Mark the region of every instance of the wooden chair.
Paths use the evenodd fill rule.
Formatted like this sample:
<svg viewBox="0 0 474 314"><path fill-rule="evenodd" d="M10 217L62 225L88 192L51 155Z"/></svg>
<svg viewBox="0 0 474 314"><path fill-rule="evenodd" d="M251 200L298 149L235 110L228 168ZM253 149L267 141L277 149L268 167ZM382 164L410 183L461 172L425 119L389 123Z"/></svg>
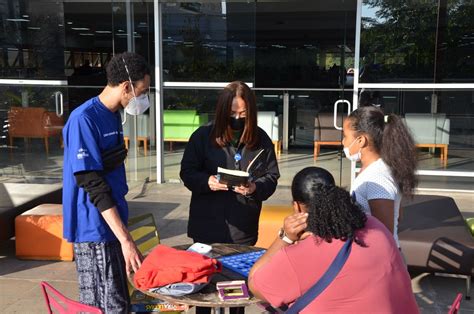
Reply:
<svg viewBox="0 0 474 314"><path fill-rule="evenodd" d="M57 117L55 112L48 112L45 108L25 107L11 107L8 113L9 127L8 131L10 147L13 147L13 138L42 138L44 141L45 149L46 153L49 153L49 145L48 141L49 137L59 136L61 144L61 137L62 129L64 125L64 121L62 117Z"/></svg>
<svg viewBox="0 0 474 314"><path fill-rule="evenodd" d="M325 146L342 146L342 130L337 130L334 126L334 113L319 113L315 118L314 141L314 160L316 160L320 152L320 147L324 145Z"/></svg>
<svg viewBox="0 0 474 314"><path fill-rule="evenodd" d="M144 152L144 156L148 156L147 155L149 144L150 135L149 128L149 115L138 115L136 118L136 131L137 149L138 151L140 142L144 143L143 144ZM128 117L123 127L124 140L127 150L129 146L130 136L130 125L129 121L130 117Z"/></svg>
<svg viewBox="0 0 474 314"><path fill-rule="evenodd" d="M434 152L435 148L440 148L440 159L443 165L447 166L448 149L450 134L450 119L448 119L444 113L406 113L404 120L412 134L417 147L422 148L428 148Z"/></svg>
<svg viewBox="0 0 474 314"><path fill-rule="evenodd" d="M42 281L40 284L45 300L48 311L49 314L56 313L64 314L81 313L86 313L101 314L104 312L99 308L87 305L81 303L70 299L61 294L61 293L46 282Z"/></svg>

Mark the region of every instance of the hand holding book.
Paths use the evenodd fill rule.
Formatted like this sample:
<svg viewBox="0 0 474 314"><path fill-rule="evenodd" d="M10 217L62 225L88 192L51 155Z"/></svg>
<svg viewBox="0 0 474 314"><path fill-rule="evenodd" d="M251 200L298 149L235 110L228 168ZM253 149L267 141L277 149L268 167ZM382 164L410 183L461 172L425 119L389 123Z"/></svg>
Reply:
<svg viewBox="0 0 474 314"><path fill-rule="evenodd" d="M213 191L218 191L223 190L221 191L226 191L228 190L228 186L226 184L220 183L216 176L215 175L211 175L208 180L208 184L209 188Z"/></svg>
<svg viewBox="0 0 474 314"><path fill-rule="evenodd" d="M233 187L233 191L239 194L241 194L245 196L250 195L256 190L256 185L255 183L250 181L247 185L243 186L237 186Z"/></svg>
<svg viewBox="0 0 474 314"><path fill-rule="evenodd" d="M232 170L224 168L218 167L218 178L220 183L225 184L230 187L251 187L253 191L242 191L241 195L247 193L247 194L252 193L255 189L255 184L252 182L265 174L266 170L266 157L265 150L262 148L250 162L247 167L246 171L236 170ZM241 192L238 189L237 192Z"/></svg>

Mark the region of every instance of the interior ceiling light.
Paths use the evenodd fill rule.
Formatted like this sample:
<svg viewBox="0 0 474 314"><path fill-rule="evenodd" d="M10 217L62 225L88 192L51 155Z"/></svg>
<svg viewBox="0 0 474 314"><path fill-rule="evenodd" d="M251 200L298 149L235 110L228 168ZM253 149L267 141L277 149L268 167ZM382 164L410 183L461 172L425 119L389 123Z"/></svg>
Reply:
<svg viewBox="0 0 474 314"><path fill-rule="evenodd" d="M91 29L84 27L83 27L71 27L72 30L83 31L87 31Z"/></svg>
<svg viewBox="0 0 474 314"><path fill-rule="evenodd" d="M95 31L96 33L101 34L110 34L111 32L112 31L104 30L99 30Z"/></svg>
<svg viewBox="0 0 474 314"><path fill-rule="evenodd" d="M79 33L80 36L94 36L94 34L92 33Z"/></svg>

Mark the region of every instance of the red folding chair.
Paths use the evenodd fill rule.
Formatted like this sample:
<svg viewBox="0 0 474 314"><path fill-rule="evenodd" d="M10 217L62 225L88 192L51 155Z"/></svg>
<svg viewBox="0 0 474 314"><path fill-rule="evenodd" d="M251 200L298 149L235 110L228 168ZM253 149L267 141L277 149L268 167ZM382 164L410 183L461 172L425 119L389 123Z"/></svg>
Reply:
<svg viewBox="0 0 474 314"><path fill-rule="evenodd" d="M453 302L449 311L448 314L457 314L460 308L460 304L462 299L462 293L458 293L454 301Z"/></svg>
<svg viewBox="0 0 474 314"><path fill-rule="evenodd" d="M49 284L45 281L41 282L41 286L48 310L49 314L56 313L64 314L79 313L84 313L103 314L102 310L96 307L85 305L76 301L72 300L68 298L63 295Z"/></svg>

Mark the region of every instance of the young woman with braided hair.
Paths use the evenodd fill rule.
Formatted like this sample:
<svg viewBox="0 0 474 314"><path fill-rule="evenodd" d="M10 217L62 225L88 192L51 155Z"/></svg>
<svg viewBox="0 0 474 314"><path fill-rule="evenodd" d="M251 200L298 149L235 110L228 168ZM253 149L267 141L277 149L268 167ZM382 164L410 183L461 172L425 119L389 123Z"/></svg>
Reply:
<svg viewBox="0 0 474 314"><path fill-rule="evenodd" d="M352 195L366 213L375 217L381 221L394 236L399 247L397 232L399 220L401 216L400 205L402 196L411 196L417 182L415 172L417 164L416 149L413 139L409 131L399 116L393 114L385 115L382 110L374 106L366 106L353 111L345 121L343 127L343 139L344 151L348 160L361 162L361 169L351 188Z"/></svg>
<svg viewBox="0 0 474 314"><path fill-rule="evenodd" d="M274 308L292 304L321 278L346 242L352 241L350 254L339 273L329 284L325 290L299 312L303 314L312 313L364 313L368 312L387 313L419 313L412 290L410 278L394 240L388 230L376 219L366 215L345 189L337 187L331 174L322 168L308 167L297 173L293 180L291 189L292 193L294 214L285 218L282 231L267 251L255 264L249 273L249 287L255 296L270 303Z"/></svg>

